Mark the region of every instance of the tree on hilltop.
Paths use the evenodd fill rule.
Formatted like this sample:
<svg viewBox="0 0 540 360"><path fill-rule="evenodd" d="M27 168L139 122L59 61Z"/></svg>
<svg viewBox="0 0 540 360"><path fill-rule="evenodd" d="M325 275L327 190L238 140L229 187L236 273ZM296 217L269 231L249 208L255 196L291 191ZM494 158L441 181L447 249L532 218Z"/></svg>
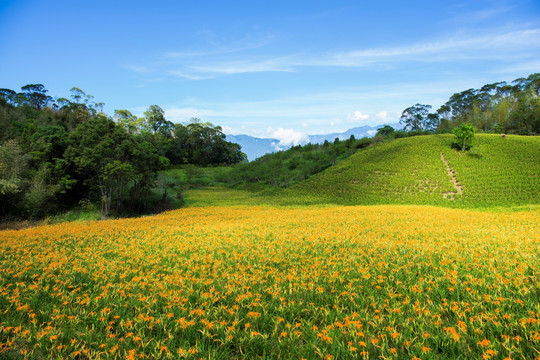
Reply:
<svg viewBox="0 0 540 360"><path fill-rule="evenodd" d="M456 143L461 146L461 151L465 151L467 146L470 148L472 145L472 139L474 138L475 130L474 126L470 124L464 123L458 127L453 130L453 134L455 135L456 139Z"/></svg>
<svg viewBox="0 0 540 360"><path fill-rule="evenodd" d="M400 124L403 124L406 130L414 131L431 130L437 126L437 122L438 118L437 114L429 114L432 107L431 105L420 104L418 103L404 110L400 118Z"/></svg>

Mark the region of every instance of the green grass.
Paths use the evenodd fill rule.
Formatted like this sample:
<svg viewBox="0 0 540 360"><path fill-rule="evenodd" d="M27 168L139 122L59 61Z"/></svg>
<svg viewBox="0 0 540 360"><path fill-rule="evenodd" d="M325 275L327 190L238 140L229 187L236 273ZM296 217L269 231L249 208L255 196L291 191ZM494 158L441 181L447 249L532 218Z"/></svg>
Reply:
<svg viewBox="0 0 540 360"><path fill-rule="evenodd" d="M464 190L463 202L468 205L481 206L540 204L540 137L508 136L506 140L497 135L480 135L470 152L449 151L445 152L449 162L453 168L459 181L463 184Z"/></svg>
<svg viewBox="0 0 540 360"><path fill-rule="evenodd" d="M174 168L162 171L159 173L159 177L164 178L171 182L173 182L178 189L200 188L207 186L223 185L225 180L227 179L228 173L233 169L229 166L211 167L200 167L192 165L186 165L179 168Z"/></svg>
<svg viewBox="0 0 540 360"><path fill-rule="evenodd" d="M523 207L540 203L540 137L508 136L505 140L496 135L476 135L471 151L461 152L451 147L454 137L450 135L432 135L400 139L382 143L360 151L336 165L284 191L280 196L284 202L313 202L372 205L379 204L406 204L433 205L449 207ZM459 184L463 190L463 194L458 194L440 153L443 153Z"/></svg>
<svg viewBox="0 0 540 360"><path fill-rule="evenodd" d="M276 190L267 186L260 184L245 184L234 187L220 186L215 186L188 190L185 192L186 206L190 207L194 206L198 207L211 206L223 206L246 205L258 205L279 204L279 197L275 198Z"/></svg>

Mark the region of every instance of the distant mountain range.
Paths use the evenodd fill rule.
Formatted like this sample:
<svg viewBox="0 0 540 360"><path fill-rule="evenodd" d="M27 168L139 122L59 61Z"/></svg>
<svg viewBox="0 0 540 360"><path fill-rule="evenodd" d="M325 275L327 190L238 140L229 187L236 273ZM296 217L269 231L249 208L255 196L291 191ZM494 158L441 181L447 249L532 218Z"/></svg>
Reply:
<svg viewBox="0 0 540 360"><path fill-rule="evenodd" d="M269 138L259 138L247 135L227 135L225 140L241 145L242 151L247 155L249 162L265 154L287 149L293 146L293 144L289 144L287 145L281 144L279 139ZM308 140L303 143L323 143L325 140L330 141L334 141L336 137L342 140L347 140L352 134L357 139L365 137L371 137L375 135L377 130L378 129L386 125L390 125L395 129L400 129L402 126L398 123L393 124L383 124L375 126L364 126L352 128L342 133L336 133L316 135L308 135Z"/></svg>

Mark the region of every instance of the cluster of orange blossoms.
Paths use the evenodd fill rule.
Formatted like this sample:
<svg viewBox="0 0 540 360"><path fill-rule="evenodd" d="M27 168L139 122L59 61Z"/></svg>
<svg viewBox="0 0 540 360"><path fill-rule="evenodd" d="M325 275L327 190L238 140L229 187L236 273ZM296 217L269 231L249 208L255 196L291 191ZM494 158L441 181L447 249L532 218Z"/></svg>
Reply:
<svg viewBox="0 0 540 360"><path fill-rule="evenodd" d="M483 358L538 358L540 346L540 303L538 298L540 255L539 212L492 213L408 206L338 207L301 207L287 208L238 206L190 208L142 218L42 226L24 230L0 232L0 356L36 358L234 358L277 357L303 359L385 358L390 359Z"/></svg>

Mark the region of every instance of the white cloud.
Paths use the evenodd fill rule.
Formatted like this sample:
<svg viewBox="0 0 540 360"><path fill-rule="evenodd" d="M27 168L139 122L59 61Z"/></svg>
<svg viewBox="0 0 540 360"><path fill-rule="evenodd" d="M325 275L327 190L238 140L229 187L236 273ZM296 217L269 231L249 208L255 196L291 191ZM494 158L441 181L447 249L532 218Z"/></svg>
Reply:
<svg viewBox="0 0 540 360"><path fill-rule="evenodd" d="M223 130L223 133L227 135L237 135L246 134L246 132L250 132L250 135L253 136L257 137L263 134L259 134L252 132L254 131L249 131L249 129L244 125L237 127L227 126L229 125L214 124L221 126Z"/></svg>
<svg viewBox="0 0 540 360"><path fill-rule="evenodd" d="M187 73L180 71L170 70L172 71L168 71L169 74L182 78L184 78L190 80L202 80L211 79L215 77L213 76L207 76L192 74Z"/></svg>
<svg viewBox="0 0 540 360"><path fill-rule="evenodd" d="M284 147L294 146L308 142L309 140L308 136L304 133L293 130L295 129L290 129L278 128L277 130L272 128L268 128L267 131L270 137L274 138L279 140L279 143L274 146L278 150Z"/></svg>
<svg viewBox="0 0 540 360"><path fill-rule="evenodd" d="M283 146L282 148L278 143L274 142L273 141L270 145L277 151L279 151L283 150Z"/></svg>
<svg viewBox="0 0 540 360"><path fill-rule="evenodd" d="M506 13L510 11L512 7L508 6L495 7L497 4L493 4L494 7L486 10L470 11L465 11L458 5L459 8L456 8L457 15L447 19L442 23L451 24L452 27L457 23L461 23L470 25L472 23L479 23L488 20L492 21L493 18Z"/></svg>
<svg viewBox="0 0 540 360"><path fill-rule="evenodd" d="M370 137L375 135L377 132L377 130L368 130L367 133L369 137L370 135Z"/></svg>
<svg viewBox="0 0 540 360"><path fill-rule="evenodd" d="M388 118L388 113L385 111L380 111L375 115L377 119L381 120L379 121L387 122Z"/></svg>
<svg viewBox="0 0 540 360"><path fill-rule="evenodd" d="M239 133L234 130L234 129L229 126L225 126L227 125L223 126L222 125L223 132L224 134L229 135L236 135Z"/></svg>
<svg viewBox="0 0 540 360"><path fill-rule="evenodd" d="M220 35L206 29L196 32L199 38L210 47L202 50L194 50L172 51L165 53L165 57L170 58L181 58L204 57L242 52L255 49L262 47L273 40L275 36L270 33L247 33L244 37L231 41L227 41L226 39L220 38Z"/></svg>
<svg viewBox="0 0 540 360"><path fill-rule="evenodd" d="M370 116L359 111L356 111L352 114L348 114L347 118L348 118L349 121L355 122L360 121L364 121L368 119L369 117Z"/></svg>

